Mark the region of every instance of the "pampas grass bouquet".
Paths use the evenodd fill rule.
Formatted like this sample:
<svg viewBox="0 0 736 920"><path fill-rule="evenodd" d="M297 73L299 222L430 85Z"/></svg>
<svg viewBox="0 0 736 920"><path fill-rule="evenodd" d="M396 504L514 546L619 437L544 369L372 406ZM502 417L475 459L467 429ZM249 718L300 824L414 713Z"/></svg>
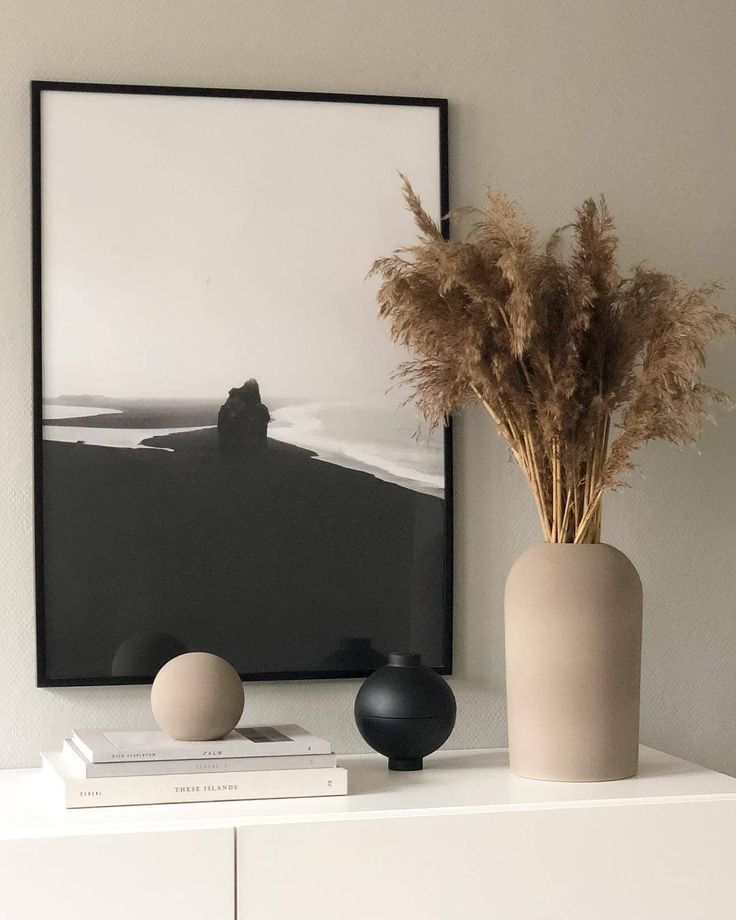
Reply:
<svg viewBox="0 0 736 920"><path fill-rule="evenodd" d="M449 216L472 224L463 240L446 240L403 175L403 196L419 230L417 242L376 261L371 272L382 279L378 294L380 315L389 322L392 339L408 348L413 356L396 371L431 429L444 422L451 413L476 400L484 407L529 482L545 541L555 543L593 543L600 542L602 501L605 491L621 487L633 465L632 452L658 438L681 446L696 441L713 403L727 403L727 395L700 379L709 342L736 328L736 320L713 305L717 284L691 288L672 276L640 264L624 276L617 265L617 236L604 199L583 201L573 222L559 229L544 243L517 205L503 194L488 192L484 209L462 208Z"/></svg>

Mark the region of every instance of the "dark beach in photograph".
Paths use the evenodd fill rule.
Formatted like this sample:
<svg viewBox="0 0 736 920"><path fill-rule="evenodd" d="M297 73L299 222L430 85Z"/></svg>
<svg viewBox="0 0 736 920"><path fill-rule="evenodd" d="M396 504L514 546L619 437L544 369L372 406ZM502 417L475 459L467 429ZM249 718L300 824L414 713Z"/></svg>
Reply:
<svg viewBox="0 0 736 920"><path fill-rule="evenodd" d="M189 650L205 649L225 656L243 673L371 669L392 649L421 649L428 664L442 664L442 634L422 624L442 621L444 502L439 498L317 459L313 452L268 438L266 450L252 457L221 450L216 426L144 439L138 449L43 441L45 579L48 676L58 678L108 677L118 648L132 638L165 633ZM213 426L214 402L166 404L139 399L115 416L115 429ZM111 425L109 414L75 420L89 429ZM74 427L75 418L51 423ZM88 398L102 409L103 397Z"/></svg>

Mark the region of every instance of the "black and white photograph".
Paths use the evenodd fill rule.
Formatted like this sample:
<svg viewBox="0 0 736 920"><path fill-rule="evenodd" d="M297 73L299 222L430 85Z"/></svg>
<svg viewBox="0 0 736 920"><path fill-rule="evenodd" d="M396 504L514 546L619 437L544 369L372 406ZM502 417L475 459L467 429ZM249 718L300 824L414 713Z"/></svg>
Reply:
<svg viewBox="0 0 736 920"><path fill-rule="evenodd" d="M402 207L400 172L408 174L428 213L441 220L446 169L441 103L433 100L370 100L208 92L40 84L36 89L37 317L41 513L39 679L52 683L149 681L166 660L184 651L203 650L224 656L245 678L360 675L386 662L389 651L411 648L440 671L450 666L449 623L448 433L423 431L417 411L391 375L405 357L377 318L376 280L367 277L374 259L411 238L412 218Z"/></svg>

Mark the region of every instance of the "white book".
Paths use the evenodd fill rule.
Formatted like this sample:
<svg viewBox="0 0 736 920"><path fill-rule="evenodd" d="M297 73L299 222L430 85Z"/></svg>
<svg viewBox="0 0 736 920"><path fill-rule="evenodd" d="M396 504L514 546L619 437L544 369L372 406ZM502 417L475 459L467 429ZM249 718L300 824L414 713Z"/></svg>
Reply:
<svg viewBox="0 0 736 920"><path fill-rule="evenodd" d="M76 748L91 762L193 760L219 758L278 756L302 754L331 754L331 744L296 725L238 727L222 739L204 742L174 740L160 731L111 731L89 730L73 732L72 740Z"/></svg>
<svg viewBox="0 0 736 920"><path fill-rule="evenodd" d="M50 752L41 754L44 773L52 784L61 791L65 808L75 808L236 800L346 795L347 791L347 769L339 767L315 769L258 771L223 773L208 777L197 774L119 777L108 777L93 779L82 779L70 774L62 752Z"/></svg>
<svg viewBox="0 0 736 920"><path fill-rule="evenodd" d="M336 766L337 760L335 753L235 758L211 758L190 760L117 761L111 762L93 763L87 760L70 739L65 739L62 752L70 773L78 778L88 778L161 775L186 773L209 774L224 772L248 772L258 770L321 769Z"/></svg>

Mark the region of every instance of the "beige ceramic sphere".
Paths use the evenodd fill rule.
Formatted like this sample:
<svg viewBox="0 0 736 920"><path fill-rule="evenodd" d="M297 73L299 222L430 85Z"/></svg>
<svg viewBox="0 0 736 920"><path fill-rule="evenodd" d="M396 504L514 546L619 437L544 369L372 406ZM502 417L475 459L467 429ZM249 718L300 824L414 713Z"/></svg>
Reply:
<svg viewBox="0 0 736 920"><path fill-rule="evenodd" d="M202 652L191 652L174 657L158 672L151 689L151 705L154 717L162 730L172 738L184 741L208 741L222 738L236 726L243 712L244 702L243 685L237 672L227 661L213 654Z"/></svg>

